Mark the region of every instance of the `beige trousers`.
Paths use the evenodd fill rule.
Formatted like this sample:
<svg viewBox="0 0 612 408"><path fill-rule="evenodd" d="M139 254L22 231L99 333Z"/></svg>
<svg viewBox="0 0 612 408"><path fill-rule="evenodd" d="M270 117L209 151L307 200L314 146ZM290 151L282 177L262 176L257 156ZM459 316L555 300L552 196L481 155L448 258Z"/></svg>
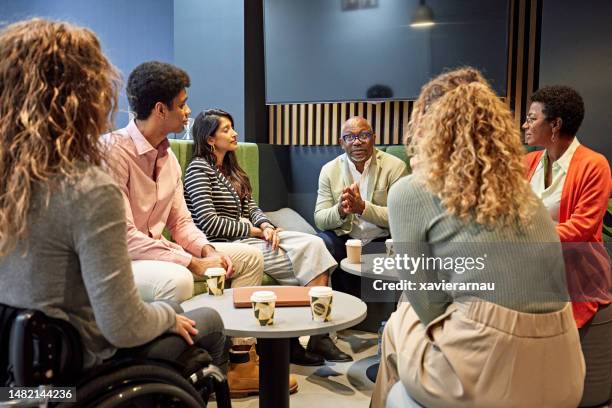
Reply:
<svg viewBox="0 0 612 408"><path fill-rule="evenodd" d="M485 407L490 408L577 407L582 395L585 366L570 304L560 311L543 314L521 313L484 301L451 304L445 313L425 327L407 301L401 303L386 325L383 335L381 362L372 398L372 408L384 408L389 390L397 381L401 381L411 397L426 407Z"/></svg>
<svg viewBox="0 0 612 408"><path fill-rule="evenodd" d="M213 243L214 247L220 252L227 254L231 258L234 269L234 273L231 278L231 287L244 287L261 285L264 268L264 257L260 250L249 245L237 243Z"/></svg>
<svg viewBox="0 0 612 408"><path fill-rule="evenodd" d="M152 260L139 260L131 262L136 284L142 299L148 302L159 300L174 300L180 303L193 296L194 279L201 279L195 276L184 266L168 262ZM227 254L233 263L234 273L231 280L231 287L257 286L261 284L264 265L263 256L260 250L249 245L236 243L215 243L214 245L217 251Z"/></svg>

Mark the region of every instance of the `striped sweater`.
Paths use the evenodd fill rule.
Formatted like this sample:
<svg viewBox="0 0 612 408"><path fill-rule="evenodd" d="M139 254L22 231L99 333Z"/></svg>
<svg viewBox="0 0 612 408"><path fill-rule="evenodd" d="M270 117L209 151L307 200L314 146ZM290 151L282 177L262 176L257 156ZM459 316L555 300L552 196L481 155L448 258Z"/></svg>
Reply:
<svg viewBox="0 0 612 408"><path fill-rule="evenodd" d="M209 241L226 242L249 237L251 225L247 222L241 221L240 218L246 218L256 227L266 222L272 224L250 196L241 199L229 180L214 166L202 158L194 158L188 166L186 171L184 183L184 193L187 206L196 224L206 235Z"/></svg>

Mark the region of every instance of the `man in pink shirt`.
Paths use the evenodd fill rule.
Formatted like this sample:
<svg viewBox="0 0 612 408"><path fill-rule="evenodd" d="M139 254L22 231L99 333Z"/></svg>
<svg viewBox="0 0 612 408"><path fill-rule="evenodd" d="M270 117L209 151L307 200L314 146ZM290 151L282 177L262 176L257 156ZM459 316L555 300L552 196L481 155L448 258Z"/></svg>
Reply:
<svg viewBox="0 0 612 408"><path fill-rule="evenodd" d="M186 72L170 64L158 62L147 62L136 67L129 76L127 90L129 103L136 116L126 127L105 136L109 151L108 163L123 193L127 222L127 241L136 283L143 299L147 301L170 299L180 302L192 296L194 279L201 278L207 268L220 267L225 268L227 278L231 278L232 287L260 285L263 271L263 257L260 251L246 244L216 243L213 247L202 232L195 225L185 203L179 163L169 146L167 134L182 132L191 112L187 104L187 90L191 82ZM171 242L161 235L165 227L169 230L175 242Z"/></svg>

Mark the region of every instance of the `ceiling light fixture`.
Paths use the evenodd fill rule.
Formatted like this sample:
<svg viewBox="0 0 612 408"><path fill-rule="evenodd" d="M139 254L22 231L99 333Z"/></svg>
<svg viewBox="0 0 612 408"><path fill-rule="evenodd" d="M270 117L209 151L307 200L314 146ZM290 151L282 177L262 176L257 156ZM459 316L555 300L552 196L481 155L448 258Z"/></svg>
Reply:
<svg viewBox="0 0 612 408"><path fill-rule="evenodd" d="M435 25L433 11L430 7L425 4L425 0L420 0L420 4L416 10L412 18L410 25L412 27L418 28L423 27L429 27Z"/></svg>

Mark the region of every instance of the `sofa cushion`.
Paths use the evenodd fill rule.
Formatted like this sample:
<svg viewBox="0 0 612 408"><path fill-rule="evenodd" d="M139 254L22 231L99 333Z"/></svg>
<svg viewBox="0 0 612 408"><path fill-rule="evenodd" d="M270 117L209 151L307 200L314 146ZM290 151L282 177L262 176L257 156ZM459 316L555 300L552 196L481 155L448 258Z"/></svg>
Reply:
<svg viewBox="0 0 612 408"><path fill-rule="evenodd" d="M396 157L397 157L406 163L407 169L409 174L411 173L410 162L409 158L406 151L406 147L402 145L390 145L385 149L386 153L388 153Z"/></svg>
<svg viewBox="0 0 612 408"><path fill-rule="evenodd" d="M240 165L249 177L253 191L253 197L258 203L259 195L259 159L258 146L254 143L247 143L239 142L239 147L236 152L237 159ZM184 177L185 171L192 158L193 152L193 140L169 139L171 148L178 160L182 170L182 176Z"/></svg>
<svg viewBox="0 0 612 408"><path fill-rule="evenodd" d="M182 178L184 178L186 168L190 162L193 154L193 140L169 139L170 147L177 158L182 170Z"/></svg>
<svg viewBox="0 0 612 408"><path fill-rule="evenodd" d="M239 147L236 151L238 162L248 176L253 190L253 197L255 202L259 202L259 189L259 150L257 144L253 143L239 143Z"/></svg>
<svg viewBox="0 0 612 408"><path fill-rule="evenodd" d="M295 211L290 208L283 208L279 210L265 213L266 215L274 225L289 231L296 231L314 235L316 232L314 228L301 216Z"/></svg>

